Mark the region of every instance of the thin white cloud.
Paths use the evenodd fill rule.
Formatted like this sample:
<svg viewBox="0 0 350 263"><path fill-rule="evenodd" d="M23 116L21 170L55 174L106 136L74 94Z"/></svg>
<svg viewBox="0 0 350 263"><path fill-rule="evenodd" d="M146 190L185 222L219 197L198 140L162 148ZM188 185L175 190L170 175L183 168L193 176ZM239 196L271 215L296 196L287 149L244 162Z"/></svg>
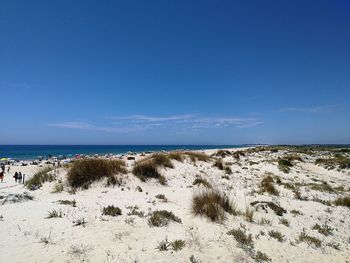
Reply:
<svg viewBox="0 0 350 263"><path fill-rule="evenodd" d="M198 115L190 114L184 115L160 116L135 115L129 116L118 116L108 117L112 121L107 125L99 126L84 122L61 122L48 124L52 127L75 129L79 129L100 131L109 132L118 132L122 133L133 132L137 132L155 129L168 129L176 132L180 131L195 132L205 129L215 129L235 127L236 128L247 128L256 126L264 123L260 120L255 118L219 117L199 117Z"/></svg>
<svg viewBox="0 0 350 263"><path fill-rule="evenodd" d="M336 104L332 105L330 105L311 107L292 107L281 109L280 108L279 112L293 112L310 113L319 113L335 111L339 109L340 107L340 105Z"/></svg>

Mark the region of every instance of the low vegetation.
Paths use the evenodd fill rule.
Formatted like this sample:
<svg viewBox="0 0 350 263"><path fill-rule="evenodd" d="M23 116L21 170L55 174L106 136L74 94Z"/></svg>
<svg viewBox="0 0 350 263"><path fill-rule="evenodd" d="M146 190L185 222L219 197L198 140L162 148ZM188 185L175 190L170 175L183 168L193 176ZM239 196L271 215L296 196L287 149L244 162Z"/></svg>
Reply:
<svg viewBox="0 0 350 263"><path fill-rule="evenodd" d="M343 206L350 207L350 196L346 196L348 197L340 197L335 200L334 201L333 203L337 206Z"/></svg>
<svg viewBox="0 0 350 263"><path fill-rule="evenodd" d="M212 188L212 185L205 179L198 177L200 178L196 178L193 183L193 185L202 185L207 188Z"/></svg>
<svg viewBox="0 0 350 263"><path fill-rule="evenodd" d="M158 168L160 165L159 158L158 162L157 162L152 159L146 159L148 160L143 160L136 162L133 168L132 173L142 181L144 182L148 180L149 179L153 178L158 180L160 184L164 185L166 184L166 180L164 176L159 173Z"/></svg>
<svg viewBox="0 0 350 263"><path fill-rule="evenodd" d="M302 232L299 236L297 240L298 243L303 242L307 243L309 245L314 245L316 247L321 247L321 243L323 243L318 238L311 236L310 236L306 234L306 233L304 228Z"/></svg>
<svg viewBox="0 0 350 263"><path fill-rule="evenodd" d="M104 159L91 158L87 159L78 160L73 162L69 171L67 175L68 182L73 188L81 187L85 189L87 188L95 181L101 180L103 178L110 178L116 174L122 174L126 173L125 163L120 160L110 160Z"/></svg>
<svg viewBox="0 0 350 263"><path fill-rule="evenodd" d="M62 218L62 212L54 209L51 211L49 211L47 216L46 219L55 218Z"/></svg>
<svg viewBox="0 0 350 263"><path fill-rule="evenodd" d="M108 206L103 208L102 210L102 214L104 215L111 216L115 216L113 217L117 216L122 215L122 210L118 207L112 206L114 205L110 205Z"/></svg>
<svg viewBox="0 0 350 263"><path fill-rule="evenodd" d="M149 219L148 222L150 226L160 227L168 225L170 221L173 221L178 223L182 223L181 219L179 217L175 216L173 212L165 210L158 210L156 211L155 211L151 214Z"/></svg>
<svg viewBox="0 0 350 263"><path fill-rule="evenodd" d="M225 212L230 214L237 215L236 207L230 200L226 194L217 190L207 189L203 191L194 195L192 199L192 211L194 215L199 215L208 217L212 221L222 221L225 217Z"/></svg>
<svg viewBox="0 0 350 263"><path fill-rule="evenodd" d="M174 240L173 242L169 242L166 237L166 239L160 242L159 243L157 247L160 251L166 251L170 250L170 249L174 251L178 251L184 248L186 243L184 240Z"/></svg>
<svg viewBox="0 0 350 263"><path fill-rule="evenodd" d="M43 183L47 182L51 182L55 180L57 178L50 172L54 169L51 167L46 167L37 171L30 179L25 182L25 185L28 189L33 191L39 189L41 186L42 188Z"/></svg>
<svg viewBox="0 0 350 263"><path fill-rule="evenodd" d="M312 229L315 230L316 230L321 234L327 236L331 235L333 230L333 228L332 228L325 223L326 224L321 225L317 224L314 225Z"/></svg>
<svg viewBox="0 0 350 263"><path fill-rule="evenodd" d="M294 166L293 165L292 162L286 159L282 159L278 160L278 167L281 171L285 173L289 173L290 171L290 167Z"/></svg>
<svg viewBox="0 0 350 263"><path fill-rule="evenodd" d="M340 154L335 154L333 158L322 158L316 159L315 164L324 166L325 168L330 170L333 169L337 168L342 169L350 169L350 158L342 155Z"/></svg>
<svg viewBox="0 0 350 263"><path fill-rule="evenodd" d="M269 236L279 241L279 242L283 242L284 240L284 235L281 234L281 232L272 230L268 232Z"/></svg>
<svg viewBox="0 0 350 263"><path fill-rule="evenodd" d="M279 196L279 192L275 187L273 183L274 183L272 176L268 175L261 181L261 191L263 192L267 192L273 195Z"/></svg>
<svg viewBox="0 0 350 263"><path fill-rule="evenodd" d="M245 250L252 250L254 247L254 243L253 241L252 234L247 234L245 228L244 230L240 229L233 229L227 232L227 234L233 236L238 244L238 246Z"/></svg>
<svg viewBox="0 0 350 263"><path fill-rule="evenodd" d="M287 212L286 209L285 209L278 205L272 202L262 201L255 201L250 203L250 205L254 206L257 205L265 205L269 207L271 209L276 213L276 215L280 216L284 216L282 215Z"/></svg>
<svg viewBox="0 0 350 263"><path fill-rule="evenodd" d="M57 202L62 205L71 205L72 207L76 207L76 201L74 200L58 200Z"/></svg>
<svg viewBox="0 0 350 263"><path fill-rule="evenodd" d="M167 202L167 199L164 194L159 194L154 197L163 201L163 202Z"/></svg>

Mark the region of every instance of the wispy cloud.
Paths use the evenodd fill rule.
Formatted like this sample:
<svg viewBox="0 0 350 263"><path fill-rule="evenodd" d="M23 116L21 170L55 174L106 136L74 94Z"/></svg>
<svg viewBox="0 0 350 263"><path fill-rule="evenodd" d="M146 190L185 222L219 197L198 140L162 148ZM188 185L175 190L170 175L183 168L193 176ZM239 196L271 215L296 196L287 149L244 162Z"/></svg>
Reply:
<svg viewBox="0 0 350 263"><path fill-rule="evenodd" d="M280 109L279 112L293 112L310 113L318 113L329 112L339 110L339 109L341 105L337 104L333 104L335 105L330 105L311 107L292 107Z"/></svg>
<svg viewBox="0 0 350 263"><path fill-rule="evenodd" d="M256 118L221 117L204 117L197 114L188 114L184 115L156 116L141 115L121 116L110 116L107 118L110 122L102 126L93 124L86 122L72 122L72 121L52 123L48 124L49 126L54 127L70 129L74 129L91 130L109 132L118 132L122 133L133 132L137 132L155 129L166 129L177 132L181 131L196 132L205 129L215 129L235 127L236 128L247 128L256 126L262 124L263 122Z"/></svg>

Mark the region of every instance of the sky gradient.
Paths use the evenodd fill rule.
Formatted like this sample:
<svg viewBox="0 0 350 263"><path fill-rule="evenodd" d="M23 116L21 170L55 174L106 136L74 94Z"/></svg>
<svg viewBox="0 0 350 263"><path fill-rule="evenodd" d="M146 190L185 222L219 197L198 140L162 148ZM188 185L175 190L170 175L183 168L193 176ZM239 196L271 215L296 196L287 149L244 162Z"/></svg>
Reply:
<svg viewBox="0 0 350 263"><path fill-rule="evenodd" d="M0 144L231 144L254 143L289 144L322 143L350 143L350 1L125 1L2 1L0 3L0 79L1 103Z"/></svg>

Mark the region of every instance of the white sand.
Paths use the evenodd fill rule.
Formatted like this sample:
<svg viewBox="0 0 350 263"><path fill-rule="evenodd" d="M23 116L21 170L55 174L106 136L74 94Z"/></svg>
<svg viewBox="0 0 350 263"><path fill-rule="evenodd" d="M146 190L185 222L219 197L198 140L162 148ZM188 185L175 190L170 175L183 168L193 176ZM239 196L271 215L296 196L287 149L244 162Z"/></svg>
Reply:
<svg viewBox="0 0 350 263"><path fill-rule="evenodd" d="M343 186L347 192L340 194L344 196L349 195L350 176L348 171L327 170L314 164L315 157L305 159L306 155L301 155L306 162L297 162L289 174L282 173L274 162L265 161L279 158L284 152L276 153L264 152L251 154L236 161L232 156L224 158L224 162L232 162L231 168L233 172L228 179L222 178L226 173L214 167L213 163L197 162L195 166L188 160L182 163L174 161L175 169L161 169L162 174L168 179L168 186L162 186L154 179L144 183L130 173L123 176L124 186L106 187L104 182L96 182L87 190L78 190L75 195L64 191L60 193L51 193L55 183L45 183L43 187L35 191L29 191L15 182L12 176L16 170L29 175L37 170L38 166L11 166L10 175L6 173L4 182L0 184L0 196L22 193L28 191L35 200L0 205L0 215L4 217L0 223L0 262L164 262L190 262L190 256L194 255L197 262L254 262L250 255L238 246L233 236L227 235L228 230L244 226L253 236L255 246L254 251L258 250L266 254L275 262L350 262L350 209L346 207L327 206L318 202L296 200L292 191L277 184L280 196L273 196L266 193L258 193L261 180L266 172L270 172L281 177L282 182L316 183L311 179L326 181L333 187ZM218 188L226 192L242 212L251 201L260 200L275 202L288 211L283 217L290 221L290 227L280 224L279 217L272 211L255 211L253 224L248 222L241 216L228 215L224 223L214 223L205 218L191 215L191 196L202 187L192 185L196 175L200 175ZM129 210L126 206L138 206L146 215L151 211L165 209L171 211L182 220L182 224L173 222L165 227L149 227L148 217L128 216ZM180 251L160 251L156 249L159 242L167 238L170 242L176 239L185 240L186 246ZM339 194L311 190L306 187L301 187L302 196L306 196L310 199L317 197L323 200L334 200ZM304 227L309 236L316 237L322 241L321 247L295 242ZM122 215L117 217L101 216L101 209L109 204L122 208ZM326 237L311 228L317 223L322 226L325 222L334 229L332 235ZM285 241L279 242L268 235L269 230L279 230L285 237ZM45 218L52 209L63 211L63 218ZM77 207L57 204L57 200L72 200L76 200ZM73 226L73 221L82 217L88 223L84 226ZM262 217L272 221L271 225L261 225L257 223ZM57 172L60 178L65 181L66 170L60 168ZM164 202L154 197L158 194L164 194L169 202ZM293 215L290 211L294 209L299 210L303 215ZM329 247L329 243L339 244L339 250ZM127 161L130 171L134 161ZM143 188L143 193L136 190L137 185ZM125 220L131 218L135 222L127 224ZM207 150L207 154L213 154L215 150ZM250 160L259 164L249 164Z"/></svg>

